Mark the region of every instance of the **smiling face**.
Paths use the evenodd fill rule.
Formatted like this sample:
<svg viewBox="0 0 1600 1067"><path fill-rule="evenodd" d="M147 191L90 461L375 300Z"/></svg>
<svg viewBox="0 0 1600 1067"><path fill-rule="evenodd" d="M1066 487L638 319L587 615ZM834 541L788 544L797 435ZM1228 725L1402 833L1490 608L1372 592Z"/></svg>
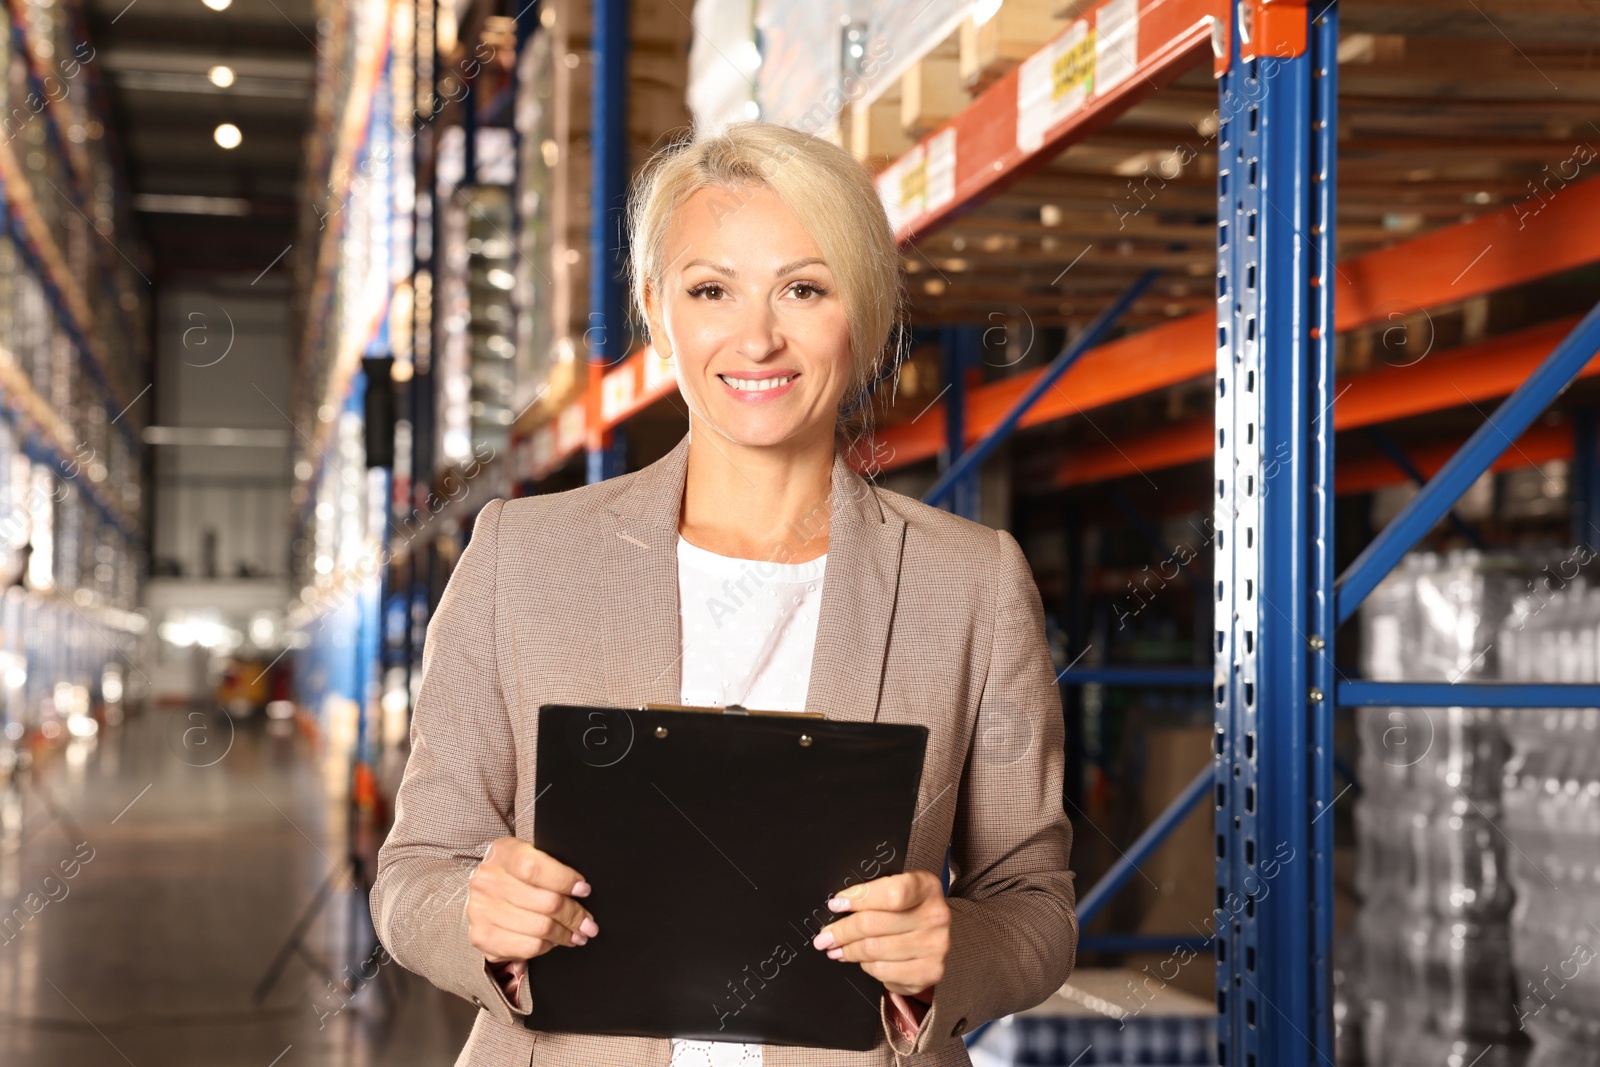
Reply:
<svg viewBox="0 0 1600 1067"><path fill-rule="evenodd" d="M750 447L807 446L826 441L830 449L840 403L851 382L853 366L846 309L817 245L783 201L766 186L701 187L675 210L665 236L665 270L658 289L646 293L646 311L657 350L674 358L678 383L690 409L691 419L734 443Z"/></svg>

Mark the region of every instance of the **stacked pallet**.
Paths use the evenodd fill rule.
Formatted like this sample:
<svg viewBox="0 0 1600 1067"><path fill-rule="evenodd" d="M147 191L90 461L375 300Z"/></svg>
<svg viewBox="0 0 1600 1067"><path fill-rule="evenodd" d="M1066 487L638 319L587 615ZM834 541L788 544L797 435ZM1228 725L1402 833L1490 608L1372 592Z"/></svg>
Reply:
<svg viewBox="0 0 1600 1067"><path fill-rule="evenodd" d="M593 61L591 5L570 0L541 4L539 28L525 44L519 62L516 124L522 135L516 206L520 230L517 285L518 359L513 409L521 413L513 432L519 441L514 465L518 478L537 477L584 440L584 401L594 369L589 366L591 249L590 226ZM627 136L630 175L670 138L689 134L693 124L688 106L688 57L694 26L679 7L665 0L633 0L628 11ZM644 347L643 327L631 323L628 351Z"/></svg>

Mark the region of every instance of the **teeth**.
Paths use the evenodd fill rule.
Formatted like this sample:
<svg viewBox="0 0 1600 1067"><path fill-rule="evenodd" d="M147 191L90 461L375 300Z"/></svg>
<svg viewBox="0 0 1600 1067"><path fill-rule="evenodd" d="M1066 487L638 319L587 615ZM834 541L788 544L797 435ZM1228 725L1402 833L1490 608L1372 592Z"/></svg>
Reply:
<svg viewBox="0 0 1600 1067"><path fill-rule="evenodd" d="M764 391L784 385L791 381L793 376L789 376L752 380L731 378L726 376L719 376L725 382L735 389L741 391Z"/></svg>

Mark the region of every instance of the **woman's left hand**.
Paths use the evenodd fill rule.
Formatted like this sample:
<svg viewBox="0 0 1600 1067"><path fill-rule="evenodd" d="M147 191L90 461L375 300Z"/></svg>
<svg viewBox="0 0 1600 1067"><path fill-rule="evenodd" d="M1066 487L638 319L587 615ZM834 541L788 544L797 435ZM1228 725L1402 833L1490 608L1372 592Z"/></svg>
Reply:
<svg viewBox="0 0 1600 1067"><path fill-rule="evenodd" d="M942 980L949 948L950 911L938 876L928 871L916 870L885 876L847 888L828 901L829 910L851 913L821 929L812 944L833 959L860 963L865 972L882 983L889 992L912 997L929 989Z"/></svg>

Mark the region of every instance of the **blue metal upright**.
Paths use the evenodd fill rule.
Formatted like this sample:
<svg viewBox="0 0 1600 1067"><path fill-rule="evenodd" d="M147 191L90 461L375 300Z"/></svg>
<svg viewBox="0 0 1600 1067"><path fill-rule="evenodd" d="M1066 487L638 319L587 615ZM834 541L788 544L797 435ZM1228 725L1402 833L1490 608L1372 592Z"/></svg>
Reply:
<svg viewBox="0 0 1600 1067"><path fill-rule="evenodd" d="M1332 921L1332 819L1317 819L1332 802L1331 648L1332 606L1333 286L1337 19L1333 2L1247 1L1234 5L1231 68L1221 81L1218 141L1218 335L1216 393L1215 701L1216 943L1219 1063L1224 1067L1300 1067L1333 1062L1329 955Z"/></svg>
<svg viewBox="0 0 1600 1067"><path fill-rule="evenodd" d="M624 213L628 167L627 112L628 0L595 0L592 7L594 68L592 86L590 274L589 373L600 375L628 355L622 271L626 251ZM599 482L622 473L625 467L624 429L618 427L601 435L592 435L587 458L587 482Z"/></svg>
<svg viewBox="0 0 1600 1067"><path fill-rule="evenodd" d="M1587 546L1591 551L1600 550L1600 413L1593 408L1582 408L1575 413L1574 428L1574 458L1570 480L1572 540L1575 545Z"/></svg>
<svg viewBox="0 0 1600 1067"><path fill-rule="evenodd" d="M976 361L981 348L982 328L973 326L945 326L940 329L940 346L946 385L944 394L945 428L946 445L940 456L941 474L958 461L965 447L966 372ZM975 470L952 487L947 503L951 512L974 521L981 521L980 473Z"/></svg>

